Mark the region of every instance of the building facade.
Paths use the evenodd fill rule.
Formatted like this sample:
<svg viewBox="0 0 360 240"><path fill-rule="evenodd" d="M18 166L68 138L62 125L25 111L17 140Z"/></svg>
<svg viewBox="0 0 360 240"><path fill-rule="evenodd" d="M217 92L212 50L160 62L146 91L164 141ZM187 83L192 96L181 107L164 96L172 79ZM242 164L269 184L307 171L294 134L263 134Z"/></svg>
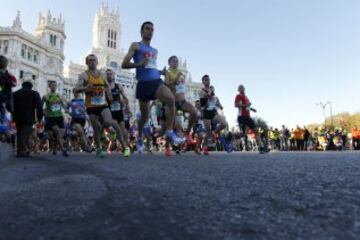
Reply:
<svg viewBox="0 0 360 240"><path fill-rule="evenodd" d="M35 34L31 34L22 29L22 24L19 11L11 27L0 27L0 54L7 57L9 61L8 70L17 77L19 83L17 89L21 86L22 79L26 77L31 77L34 81L34 89L39 91L42 96L48 92L48 82L53 81L58 82L58 90L62 93L64 81L63 74L64 46L66 37L65 32L65 23L61 16L53 17L49 11L46 15L39 14L38 24L35 30Z"/></svg>

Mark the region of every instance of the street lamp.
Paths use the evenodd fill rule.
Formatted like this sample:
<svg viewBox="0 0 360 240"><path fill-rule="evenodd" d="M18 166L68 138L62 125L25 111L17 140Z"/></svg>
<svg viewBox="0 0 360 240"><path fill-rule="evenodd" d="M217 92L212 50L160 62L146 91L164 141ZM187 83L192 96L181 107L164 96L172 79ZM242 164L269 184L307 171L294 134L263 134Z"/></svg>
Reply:
<svg viewBox="0 0 360 240"><path fill-rule="evenodd" d="M333 122L332 107L332 102L330 101L328 101L325 103L320 102L315 105L322 107L321 108L323 109L324 121L324 125L326 128L326 114L325 110L327 105L329 105L330 109L331 125L332 126L333 126Z"/></svg>

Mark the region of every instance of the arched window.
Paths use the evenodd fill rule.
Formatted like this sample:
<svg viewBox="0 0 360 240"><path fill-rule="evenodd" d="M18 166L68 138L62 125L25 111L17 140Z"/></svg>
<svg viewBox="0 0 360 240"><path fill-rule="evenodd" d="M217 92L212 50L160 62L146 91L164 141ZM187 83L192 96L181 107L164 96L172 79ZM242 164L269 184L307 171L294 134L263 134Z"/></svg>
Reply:
<svg viewBox="0 0 360 240"><path fill-rule="evenodd" d="M26 56L27 46L24 44L22 44L21 53L21 55L24 59Z"/></svg>

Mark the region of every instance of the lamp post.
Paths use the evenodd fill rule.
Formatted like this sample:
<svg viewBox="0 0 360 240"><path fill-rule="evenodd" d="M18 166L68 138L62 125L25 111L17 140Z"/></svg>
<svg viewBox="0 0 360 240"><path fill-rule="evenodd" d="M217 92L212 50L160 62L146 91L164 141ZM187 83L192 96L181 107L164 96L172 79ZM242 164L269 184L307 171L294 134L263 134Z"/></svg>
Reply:
<svg viewBox="0 0 360 240"><path fill-rule="evenodd" d="M332 102L328 101L325 103L320 102L315 105L322 107L321 108L323 109L324 123L325 128L326 126L326 106L329 105L330 107L330 112L331 122L331 126L333 126L333 122L332 107Z"/></svg>

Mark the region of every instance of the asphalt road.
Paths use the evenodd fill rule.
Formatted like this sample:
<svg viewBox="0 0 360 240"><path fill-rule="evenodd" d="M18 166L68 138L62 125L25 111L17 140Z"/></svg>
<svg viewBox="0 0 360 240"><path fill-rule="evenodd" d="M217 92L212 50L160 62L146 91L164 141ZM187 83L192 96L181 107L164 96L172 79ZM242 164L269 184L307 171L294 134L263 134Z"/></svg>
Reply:
<svg viewBox="0 0 360 240"><path fill-rule="evenodd" d="M181 156L165 157L161 155L133 155L129 161L118 155L112 155L104 159L96 159L95 155L73 154L67 160L61 156L45 155L28 160L1 161L0 166L0 239L34 239L38 240L61 239L201 239L360 239L360 152L333 152L331 153L273 153L262 155L253 153L215 154L208 157L196 156L191 153Z"/></svg>

